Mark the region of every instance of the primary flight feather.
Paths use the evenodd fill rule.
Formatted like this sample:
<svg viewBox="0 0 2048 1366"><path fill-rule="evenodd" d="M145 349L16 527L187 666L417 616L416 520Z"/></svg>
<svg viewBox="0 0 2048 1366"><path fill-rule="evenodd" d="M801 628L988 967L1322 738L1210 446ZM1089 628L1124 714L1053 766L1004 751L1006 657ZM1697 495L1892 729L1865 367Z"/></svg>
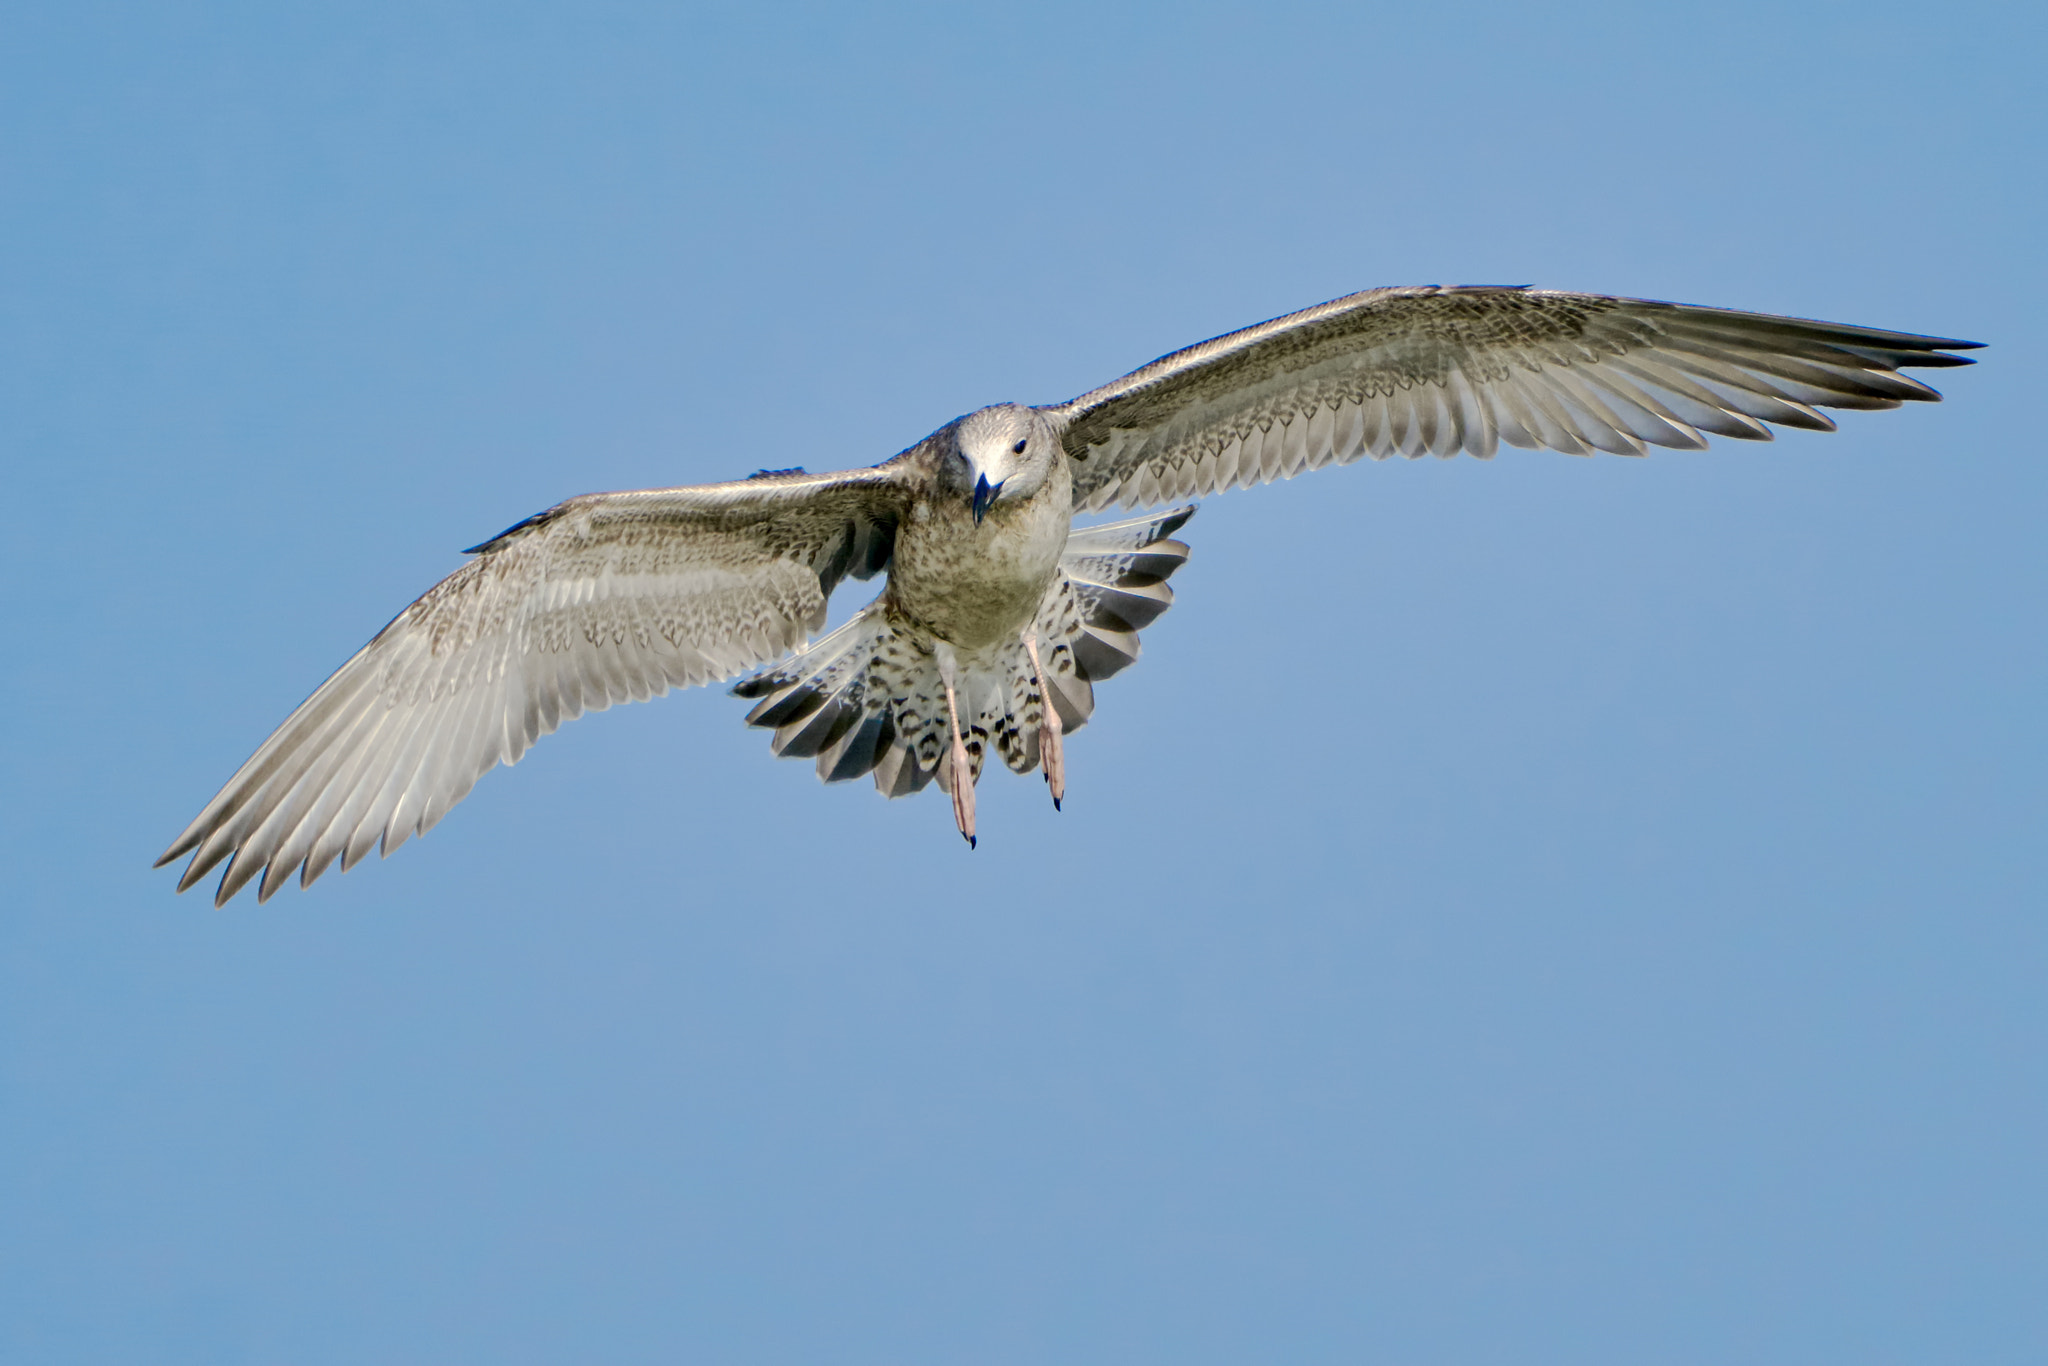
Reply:
<svg viewBox="0 0 2048 1366"><path fill-rule="evenodd" d="M1137 658L1139 632L1172 602L1166 581L1189 553L1172 535L1194 510L1076 529L1076 513L1171 503L1371 456L1493 455L1499 443L1580 453L1702 448L1708 435L1769 440L1772 424L1833 430L1821 408L1879 409L1940 396L1900 370L1969 364L1964 341L1703 307L1533 289L1404 287L1359 293L1182 349L1063 405L981 408L876 467L819 475L789 469L722 484L574 497L472 549L473 558L406 609L284 721L157 861L191 855L179 891L224 863L216 905L257 879L261 901L297 871L302 884L431 828L489 770L581 713L770 665L736 686L780 754L813 758L826 781L868 776L890 797L940 783L963 837L975 841L974 786L991 745L1013 771L1042 768L1056 804L1064 791L1063 737L1092 714L1092 686ZM839 582L887 572L885 589L846 625L810 645Z"/></svg>

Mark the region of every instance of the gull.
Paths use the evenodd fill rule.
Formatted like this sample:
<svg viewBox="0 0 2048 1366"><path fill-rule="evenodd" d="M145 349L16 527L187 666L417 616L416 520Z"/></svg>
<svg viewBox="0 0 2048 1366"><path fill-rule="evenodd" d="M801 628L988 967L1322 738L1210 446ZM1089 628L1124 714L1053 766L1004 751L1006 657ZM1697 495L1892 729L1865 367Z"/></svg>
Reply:
<svg viewBox="0 0 2048 1366"><path fill-rule="evenodd" d="M262 902L296 872L302 885L431 829L494 765L515 763L536 740L584 713L761 668L734 687L781 756L811 758L825 782L867 777L889 798L938 782L969 847L976 843L975 785L991 746L1014 772L1041 770L1056 808L1065 793L1065 737L1090 719L1094 686L1138 658L1138 633L1167 609L1192 505L1104 525L1075 526L1076 515L1175 503L1368 457L1493 456L1501 443L1582 455L1704 448L1708 435L1768 441L1772 426L1834 430L1819 408L1884 409L1940 396L1900 370L1968 364L1972 342L1723 309L1524 287L1425 286L1370 289L1178 350L1065 404L988 406L956 419L881 465L821 475L788 468L712 485L578 495L464 552L473 557L408 607L286 718L157 861L189 855L181 893L225 861L216 906L258 878ZM884 574L884 590L841 627L815 641L837 585Z"/></svg>

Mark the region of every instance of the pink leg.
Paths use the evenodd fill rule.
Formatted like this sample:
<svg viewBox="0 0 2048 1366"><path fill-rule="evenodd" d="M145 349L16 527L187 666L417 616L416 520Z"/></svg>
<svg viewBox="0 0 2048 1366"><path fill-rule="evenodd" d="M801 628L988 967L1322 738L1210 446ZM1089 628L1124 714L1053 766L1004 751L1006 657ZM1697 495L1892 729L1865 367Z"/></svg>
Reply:
<svg viewBox="0 0 2048 1366"><path fill-rule="evenodd" d="M976 847L974 777L959 722L952 668L942 666L941 673L947 700L951 733L950 777L951 797L957 827L972 849Z"/></svg>
<svg viewBox="0 0 2048 1366"><path fill-rule="evenodd" d="M1064 792L1063 724L1054 703L1045 672L1040 660L1035 632L1027 631L1024 640L1033 668L1042 711L1040 734L1041 764L1056 810L1061 809Z"/></svg>

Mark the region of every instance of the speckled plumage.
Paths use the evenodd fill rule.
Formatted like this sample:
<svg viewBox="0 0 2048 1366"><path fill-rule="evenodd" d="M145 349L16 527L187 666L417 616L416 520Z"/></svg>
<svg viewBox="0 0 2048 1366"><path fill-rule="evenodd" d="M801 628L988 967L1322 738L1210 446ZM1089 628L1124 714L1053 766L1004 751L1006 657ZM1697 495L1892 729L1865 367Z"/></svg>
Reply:
<svg viewBox="0 0 2048 1366"><path fill-rule="evenodd" d="M297 871L302 883L429 829L482 775L580 713L784 661L738 685L779 754L812 757L827 781L871 775L885 795L908 795L935 780L952 792L963 833L973 834L971 788L991 747L1013 771L1029 772L1093 711L1092 685L1137 657L1137 633L1172 601L1165 581L1188 553L1171 535L1193 511L1071 531L1075 512L1170 503L1372 455L1492 455L1500 442L1582 454L1704 447L1706 434L1768 440L1772 424L1832 429L1819 407L1879 409L1939 396L1900 369L1967 364L1956 340L1650 301L1501 287L1368 290L1184 349L1063 405L979 409L876 467L826 474L770 470L733 483L575 497L474 548L475 557L405 610L285 721L158 861L192 855L180 891L225 861L217 903L259 877L259 900ZM847 625L804 649L839 582L888 572L886 588ZM945 689L950 677L962 734L954 749ZM1045 691L1062 726L1048 726Z"/></svg>

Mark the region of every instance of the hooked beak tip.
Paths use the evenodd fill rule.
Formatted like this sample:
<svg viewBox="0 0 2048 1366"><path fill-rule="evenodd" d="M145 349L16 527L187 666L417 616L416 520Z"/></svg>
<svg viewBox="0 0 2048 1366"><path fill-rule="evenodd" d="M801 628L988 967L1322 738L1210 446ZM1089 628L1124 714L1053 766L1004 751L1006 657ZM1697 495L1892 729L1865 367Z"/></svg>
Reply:
<svg viewBox="0 0 2048 1366"><path fill-rule="evenodd" d="M985 474L978 478L971 504L974 521L977 526L981 524L989 508L996 499L1002 487L1001 483L991 484Z"/></svg>

